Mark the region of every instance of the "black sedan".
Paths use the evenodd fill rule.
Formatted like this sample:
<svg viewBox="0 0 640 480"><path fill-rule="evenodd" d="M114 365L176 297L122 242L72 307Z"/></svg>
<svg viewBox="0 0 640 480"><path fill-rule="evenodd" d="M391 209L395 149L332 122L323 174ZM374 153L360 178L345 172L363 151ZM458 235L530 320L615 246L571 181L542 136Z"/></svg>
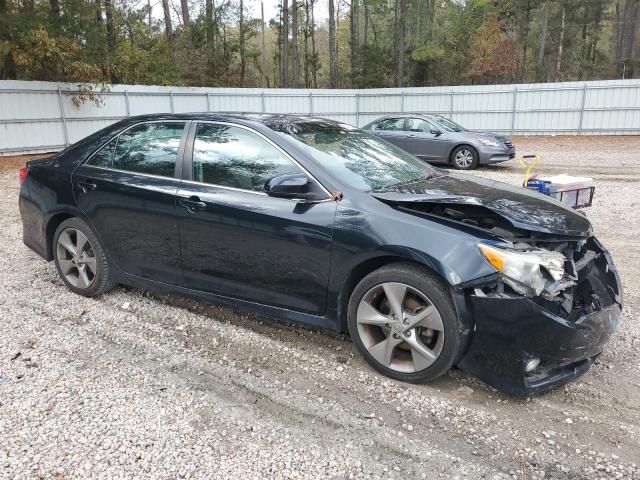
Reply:
<svg viewBox="0 0 640 480"><path fill-rule="evenodd" d="M515 395L541 391L582 374L603 350L617 326L622 306L620 283L611 257L594 236L588 219L560 203L526 189L436 169L383 140L355 128L328 120L287 116L226 116L207 114L134 116L100 131L50 158L31 161L21 172L20 206L25 243L47 260L54 260L61 278L71 291L87 296L101 295L117 284L190 295L210 302L223 303L279 318L348 333L367 362L384 374L403 381L422 382L438 378L455 364L496 387Z"/></svg>

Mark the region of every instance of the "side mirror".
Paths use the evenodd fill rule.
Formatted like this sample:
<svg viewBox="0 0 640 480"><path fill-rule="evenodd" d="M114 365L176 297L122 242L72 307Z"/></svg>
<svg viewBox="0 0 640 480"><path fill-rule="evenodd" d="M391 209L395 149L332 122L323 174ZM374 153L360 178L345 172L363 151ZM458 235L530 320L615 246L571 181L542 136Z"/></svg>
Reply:
<svg viewBox="0 0 640 480"><path fill-rule="evenodd" d="M304 199L308 198L309 188L309 180L307 176L302 174L294 174L290 175L284 175L272 178L265 182L264 189L269 196L281 198L293 198Z"/></svg>
<svg viewBox="0 0 640 480"><path fill-rule="evenodd" d="M432 127L430 129L430 133L435 135L438 136L442 134L442 131L436 128Z"/></svg>

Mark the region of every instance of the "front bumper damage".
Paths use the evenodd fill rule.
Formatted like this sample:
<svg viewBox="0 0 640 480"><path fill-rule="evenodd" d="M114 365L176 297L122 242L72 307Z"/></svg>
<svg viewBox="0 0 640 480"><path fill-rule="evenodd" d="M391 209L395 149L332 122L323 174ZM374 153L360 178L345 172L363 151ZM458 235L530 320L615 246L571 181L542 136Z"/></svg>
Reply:
<svg viewBox="0 0 640 480"><path fill-rule="evenodd" d="M569 287L550 296L526 297L506 287L498 275L461 286L454 296L460 316L471 330L468 348L458 363L459 367L505 393L522 396L541 392L576 378L588 370L594 359L602 352L617 328L622 308L622 292L619 278L610 255L593 236L584 241L576 242L570 262L575 260L577 280ZM537 367L526 371L529 360L539 360Z"/></svg>

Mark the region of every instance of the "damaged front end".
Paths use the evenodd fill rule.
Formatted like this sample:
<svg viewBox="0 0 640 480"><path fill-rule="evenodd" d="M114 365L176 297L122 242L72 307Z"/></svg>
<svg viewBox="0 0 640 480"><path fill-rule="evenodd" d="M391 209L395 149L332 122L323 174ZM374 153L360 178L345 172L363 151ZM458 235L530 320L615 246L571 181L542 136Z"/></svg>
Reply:
<svg viewBox="0 0 640 480"><path fill-rule="evenodd" d="M463 310L473 317L475 328L469 349L461 360L459 366L499 389L515 395L525 395L542 391L575 378L588 370L596 356L602 352L617 327L622 307L621 284L611 257L594 236L578 240L542 240L512 243L508 249L480 244L483 255L497 269L497 275L470 285L460 285L458 300L464 302Z"/></svg>
<svg viewBox="0 0 640 480"><path fill-rule="evenodd" d="M515 208L503 208L498 203L466 198L422 198L409 201L388 197L379 198L400 211L459 228L470 233L477 232L479 253L495 270L494 274L456 285L453 289L456 307L462 323L469 333L458 366L498 389L513 395L526 395L543 391L575 378L588 370L596 356L601 353L617 328L622 307L621 283L610 255L593 235L588 220L575 212L568 213L565 225L559 221L562 211L554 205L540 209L540 217L535 217L530 210L525 214Z"/></svg>

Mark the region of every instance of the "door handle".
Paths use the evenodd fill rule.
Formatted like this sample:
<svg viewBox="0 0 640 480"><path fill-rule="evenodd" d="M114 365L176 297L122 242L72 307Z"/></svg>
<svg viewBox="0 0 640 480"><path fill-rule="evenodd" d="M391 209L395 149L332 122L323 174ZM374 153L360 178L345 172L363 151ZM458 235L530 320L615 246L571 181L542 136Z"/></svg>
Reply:
<svg viewBox="0 0 640 480"><path fill-rule="evenodd" d="M206 208L207 204L201 201L199 197L193 196L186 199L183 198L178 201L179 205L187 209L191 213L193 213L205 208Z"/></svg>
<svg viewBox="0 0 640 480"><path fill-rule="evenodd" d="M85 193L89 192L90 191L96 190L97 186L97 184L92 182L93 181L81 181L77 183L78 187Z"/></svg>

